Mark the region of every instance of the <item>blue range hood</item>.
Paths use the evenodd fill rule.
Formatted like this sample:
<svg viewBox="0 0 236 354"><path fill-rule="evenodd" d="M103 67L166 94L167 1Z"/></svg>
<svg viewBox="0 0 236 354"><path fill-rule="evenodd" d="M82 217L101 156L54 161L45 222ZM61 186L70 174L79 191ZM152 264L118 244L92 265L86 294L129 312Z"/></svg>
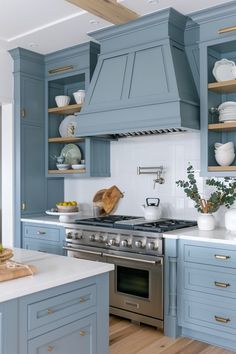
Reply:
<svg viewBox="0 0 236 354"><path fill-rule="evenodd" d="M126 24L109 27L89 34L101 43L101 53L93 77L86 95L86 99L82 110L78 116L78 136L98 136L107 135L120 136L173 132L199 129L199 99L184 47L184 32L187 18L173 9L170 8L141 17Z"/></svg>

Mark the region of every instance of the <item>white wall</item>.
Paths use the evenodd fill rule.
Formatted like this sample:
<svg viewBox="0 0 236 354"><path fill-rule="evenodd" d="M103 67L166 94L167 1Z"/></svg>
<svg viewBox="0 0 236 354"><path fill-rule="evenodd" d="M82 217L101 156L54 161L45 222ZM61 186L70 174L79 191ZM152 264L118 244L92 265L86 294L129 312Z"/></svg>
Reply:
<svg viewBox="0 0 236 354"><path fill-rule="evenodd" d="M13 113L13 109L12 104L6 104L2 106L2 241L5 246L11 247L13 244Z"/></svg>
<svg viewBox="0 0 236 354"><path fill-rule="evenodd" d="M183 191L175 185L175 181L186 177L186 169L190 161L198 171L200 167L200 133L180 133L163 135L121 139L117 142L111 142L111 178L105 178L75 179L71 178L65 179L65 200L76 200L82 204L82 209L91 212L92 204L92 199L95 193L100 189L109 187L115 184L125 193L124 198L120 200L116 213L135 215L143 215L140 207L145 201L145 197L160 197L163 211L163 216L190 219L196 219L197 213L191 200L187 199ZM165 183L162 185L157 184L154 191L153 184L154 175L137 175L137 166L158 166L162 165L166 168ZM203 181L202 177L197 179L202 189Z"/></svg>

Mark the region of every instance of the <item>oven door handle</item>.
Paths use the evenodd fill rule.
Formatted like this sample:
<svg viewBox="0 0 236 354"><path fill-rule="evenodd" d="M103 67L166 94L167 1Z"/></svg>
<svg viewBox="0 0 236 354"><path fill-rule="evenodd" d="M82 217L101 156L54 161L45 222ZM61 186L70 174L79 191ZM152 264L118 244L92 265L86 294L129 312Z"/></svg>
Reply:
<svg viewBox="0 0 236 354"><path fill-rule="evenodd" d="M116 255L105 253L103 253L103 256L105 256L118 259L129 260L138 262L142 263L155 264L160 264L162 265L163 261L162 263L162 258L158 258L160 259L154 261L141 259L129 257Z"/></svg>
<svg viewBox="0 0 236 354"><path fill-rule="evenodd" d="M96 255L102 256L102 253L100 252L86 250L80 249L69 247L63 247L64 250L79 252L84 253Z"/></svg>

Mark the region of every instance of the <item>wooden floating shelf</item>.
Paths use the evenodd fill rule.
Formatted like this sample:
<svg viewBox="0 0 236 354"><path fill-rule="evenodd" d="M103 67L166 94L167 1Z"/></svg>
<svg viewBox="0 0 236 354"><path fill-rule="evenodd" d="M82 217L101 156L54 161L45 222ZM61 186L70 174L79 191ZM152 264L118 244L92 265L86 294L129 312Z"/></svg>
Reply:
<svg viewBox="0 0 236 354"><path fill-rule="evenodd" d="M82 138L74 137L57 137L55 138L49 138L48 141L50 143L69 143L82 142L86 139Z"/></svg>
<svg viewBox="0 0 236 354"><path fill-rule="evenodd" d="M236 171L236 166L208 166L208 171L213 172L222 172L220 171L224 172L226 171L228 172L232 171Z"/></svg>
<svg viewBox="0 0 236 354"><path fill-rule="evenodd" d="M50 108L48 109L48 113L57 114L65 115L66 114L72 114L80 111L82 106L82 104L72 104L74 105L69 105L61 107Z"/></svg>
<svg viewBox="0 0 236 354"><path fill-rule="evenodd" d="M236 121L234 122L230 122L220 123L210 124L208 125L208 129L214 131L232 131L236 130Z"/></svg>
<svg viewBox="0 0 236 354"><path fill-rule="evenodd" d="M230 80L228 81L216 82L208 84L208 89L214 92L221 93L231 93L236 92L236 80Z"/></svg>
<svg viewBox="0 0 236 354"><path fill-rule="evenodd" d="M68 170L48 170L48 173L51 174L82 174L86 172L86 169L80 169L78 170L70 169Z"/></svg>

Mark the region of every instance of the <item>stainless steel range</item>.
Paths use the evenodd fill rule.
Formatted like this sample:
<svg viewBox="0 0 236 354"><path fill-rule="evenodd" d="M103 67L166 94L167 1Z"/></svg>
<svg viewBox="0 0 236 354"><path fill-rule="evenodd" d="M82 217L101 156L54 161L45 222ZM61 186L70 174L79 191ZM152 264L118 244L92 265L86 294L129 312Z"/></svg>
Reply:
<svg viewBox="0 0 236 354"><path fill-rule="evenodd" d="M115 271L110 273L110 312L117 315L128 318L135 321L149 324L163 329L163 267L164 247L163 232L196 225L196 222L182 220L164 219L154 222L146 221L140 217L116 215L102 217L90 218L76 221L75 227L66 229L66 243L64 248L67 252L68 256L96 261L108 262L115 265Z"/></svg>

